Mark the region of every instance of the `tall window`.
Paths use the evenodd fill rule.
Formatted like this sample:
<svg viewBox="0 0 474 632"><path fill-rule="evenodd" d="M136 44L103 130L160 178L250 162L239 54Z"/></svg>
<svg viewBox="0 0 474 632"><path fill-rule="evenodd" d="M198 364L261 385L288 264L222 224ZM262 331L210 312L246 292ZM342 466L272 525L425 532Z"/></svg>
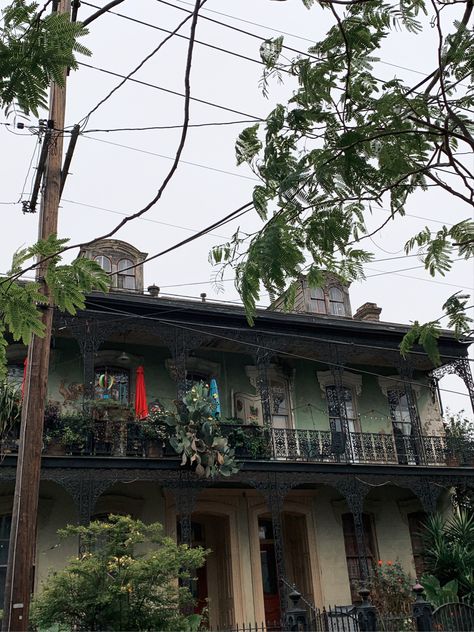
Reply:
<svg viewBox="0 0 474 632"><path fill-rule="evenodd" d="M346 315L344 303L344 294L339 288L335 287L331 287L329 290L329 297L330 313L334 315L340 316L344 316Z"/></svg>
<svg viewBox="0 0 474 632"><path fill-rule="evenodd" d="M362 514L364 545L365 550L361 552L362 559L360 564L359 556L354 518L352 513L347 513L342 515L342 523L347 565L350 585L352 601L360 601L360 597L358 594L363 577L361 571L361 563L367 565L368 570L373 568L378 558L377 545L375 533L374 520L371 514Z"/></svg>
<svg viewBox="0 0 474 632"><path fill-rule="evenodd" d="M327 312L326 304L325 299L324 292L322 288L310 288L310 297L313 307L314 312L322 314L326 314Z"/></svg>
<svg viewBox="0 0 474 632"><path fill-rule="evenodd" d="M272 425L276 428L288 428L290 425L290 408L288 382L283 379L269 379L270 384L272 416Z"/></svg>
<svg viewBox="0 0 474 632"><path fill-rule="evenodd" d="M121 259L118 264L118 269L117 267L118 275L117 280L119 288L123 289L136 290L135 273L135 268L131 267L135 265L131 260L127 259Z"/></svg>
<svg viewBox="0 0 474 632"><path fill-rule="evenodd" d="M408 514L408 523L416 573L416 577L420 579L425 569L423 533L425 528L425 524L427 517L426 512L414 512Z"/></svg>
<svg viewBox="0 0 474 632"><path fill-rule="evenodd" d="M331 430L338 432L343 432L342 421L344 414L348 416L347 417L350 432L355 432L356 428L356 416L352 389L344 386L338 398L338 395L336 385L326 386L326 397L328 404L328 411L330 426Z"/></svg>
<svg viewBox="0 0 474 632"><path fill-rule="evenodd" d="M100 265L100 266L105 272L110 273L112 269L111 262L111 261L108 257L101 255L95 257L94 261Z"/></svg>
<svg viewBox="0 0 474 632"><path fill-rule="evenodd" d="M406 394L403 391L393 390L387 390L388 401L389 401L390 414L394 428L400 431L405 435L411 435L412 428L410 412Z"/></svg>
<svg viewBox="0 0 474 632"><path fill-rule="evenodd" d="M187 390L191 389L194 384L198 384L202 382L209 386L210 382L210 377L208 373L197 371L186 371L186 386Z"/></svg>
<svg viewBox="0 0 474 632"><path fill-rule="evenodd" d="M4 603L4 595L6 576L7 565L8 559L9 543L11 524L11 515L2 515L0 518L0 599L0 603Z"/></svg>
<svg viewBox="0 0 474 632"><path fill-rule="evenodd" d="M95 370L95 399L100 400L106 400L123 404L129 404L129 372L121 368L97 367Z"/></svg>

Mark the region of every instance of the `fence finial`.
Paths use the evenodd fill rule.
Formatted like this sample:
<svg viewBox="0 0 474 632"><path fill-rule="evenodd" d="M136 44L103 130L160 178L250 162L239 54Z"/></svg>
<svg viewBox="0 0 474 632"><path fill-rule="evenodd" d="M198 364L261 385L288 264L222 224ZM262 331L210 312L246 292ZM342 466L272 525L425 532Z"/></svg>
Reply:
<svg viewBox="0 0 474 632"><path fill-rule="evenodd" d="M367 587L363 586L358 592L362 600L361 604L357 606L357 616L360 632L376 632L377 628L377 612L370 599L370 591Z"/></svg>

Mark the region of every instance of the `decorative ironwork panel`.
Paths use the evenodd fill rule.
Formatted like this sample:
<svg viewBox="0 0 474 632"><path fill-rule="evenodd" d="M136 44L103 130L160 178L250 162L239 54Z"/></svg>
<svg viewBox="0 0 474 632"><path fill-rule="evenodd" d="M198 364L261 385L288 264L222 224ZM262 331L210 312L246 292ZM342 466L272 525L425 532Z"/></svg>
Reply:
<svg viewBox="0 0 474 632"><path fill-rule="evenodd" d="M353 457L353 452L351 442L347 440L350 430L349 425L348 414L346 404L346 388L343 383L343 374L344 368L341 360L339 351L337 345L330 345L330 352L332 365L331 370L334 381L334 390L329 389L327 391L329 416L332 417L331 408L337 413L336 417L340 420L343 444L346 457L351 461ZM332 401L330 393L334 394ZM339 430L337 427L332 430Z"/></svg>
<svg viewBox="0 0 474 632"><path fill-rule="evenodd" d="M255 354L255 362L258 374L257 379L257 389L260 395L262 404L263 424L270 427L272 423L272 395L268 377L268 370L271 354L266 348L258 347Z"/></svg>
<svg viewBox="0 0 474 632"><path fill-rule="evenodd" d="M431 376L438 381L447 374L457 374L465 383L470 398L472 410L474 411L474 382L471 370L470 363L468 358L460 358L435 369L431 372Z"/></svg>

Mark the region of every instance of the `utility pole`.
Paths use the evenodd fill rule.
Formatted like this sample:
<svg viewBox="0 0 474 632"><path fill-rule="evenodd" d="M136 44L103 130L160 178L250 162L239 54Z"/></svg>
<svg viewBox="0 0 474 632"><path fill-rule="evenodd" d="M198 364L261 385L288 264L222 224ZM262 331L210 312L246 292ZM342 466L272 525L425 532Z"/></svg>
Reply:
<svg viewBox="0 0 474 632"><path fill-rule="evenodd" d="M4 613L2 627L3 631L27 632L28 626L30 600L33 584L33 573L36 545L36 533L41 464L44 412L47 390L53 310L52 305L46 305L43 310L42 321L45 327L44 337L33 336L28 349L28 360L23 403L14 498L5 591ZM52 82L48 126L51 133L49 143L44 185L39 221L39 239L45 239L57 232L58 210L60 197L63 144L63 132L65 121L66 87L66 68L63 87ZM47 298L49 294L44 278L48 262L37 268L37 280ZM56 11L70 15L71 0L59 0Z"/></svg>

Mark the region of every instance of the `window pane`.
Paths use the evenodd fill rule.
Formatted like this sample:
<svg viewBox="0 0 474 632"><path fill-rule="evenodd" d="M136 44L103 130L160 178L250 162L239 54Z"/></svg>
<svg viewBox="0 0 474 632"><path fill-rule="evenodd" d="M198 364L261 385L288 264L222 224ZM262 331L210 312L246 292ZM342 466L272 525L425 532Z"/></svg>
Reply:
<svg viewBox="0 0 474 632"><path fill-rule="evenodd" d="M130 260L127 259L123 259L119 261L118 266L118 271L121 272L134 265L134 263ZM130 274L134 271L132 270L128 270L127 273Z"/></svg>
<svg viewBox="0 0 474 632"><path fill-rule="evenodd" d="M344 298L344 294L340 289L336 287L329 288L330 308L331 314L341 316L345 316Z"/></svg>
<svg viewBox="0 0 474 632"><path fill-rule="evenodd" d="M100 367L95 369L95 399L106 400L127 404L129 400L129 372L123 369L119 369Z"/></svg>
<svg viewBox="0 0 474 632"><path fill-rule="evenodd" d="M314 300L323 300L324 302L324 293L322 289L323 288L310 288L310 298Z"/></svg>
<svg viewBox="0 0 474 632"><path fill-rule="evenodd" d="M132 275L121 275L122 279L121 287L124 289L129 289L134 290L136 286L135 285L135 277Z"/></svg>
<svg viewBox="0 0 474 632"><path fill-rule="evenodd" d="M330 417L341 417L340 405L340 401L338 397L336 386L328 386L326 389L326 394L328 405L328 413ZM349 419L354 419L355 415L351 388L343 387L342 392L342 398L341 405L344 401L346 414Z"/></svg>
<svg viewBox="0 0 474 632"><path fill-rule="evenodd" d="M343 303L332 301L330 301L331 314L339 316L345 316L345 308Z"/></svg>
<svg viewBox="0 0 474 632"><path fill-rule="evenodd" d="M388 390L387 392L389 403L390 413L393 424L401 430L403 430L405 434L410 434L411 420L407 398L405 393L395 390Z"/></svg>
<svg viewBox="0 0 474 632"><path fill-rule="evenodd" d="M109 258L105 256L101 255L102 256L96 256L94 260L98 263L105 272L111 272L111 262Z"/></svg>

